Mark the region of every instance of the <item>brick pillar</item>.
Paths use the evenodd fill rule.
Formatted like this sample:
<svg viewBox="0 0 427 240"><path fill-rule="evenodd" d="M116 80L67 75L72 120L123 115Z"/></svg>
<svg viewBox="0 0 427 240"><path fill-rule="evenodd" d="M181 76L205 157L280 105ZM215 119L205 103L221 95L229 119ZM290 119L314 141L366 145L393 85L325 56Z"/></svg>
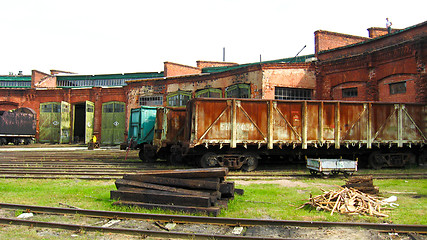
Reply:
<svg viewBox="0 0 427 240"><path fill-rule="evenodd" d="M367 92L366 95L367 101L379 101L379 97L378 82L376 78L376 69L373 67L369 67L368 72L369 72L368 79L366 85Z"/></svg>
<svg viewBox="0 0 427 240"><path fill-rule="evenodd" d="M415 83L418 88L416 92L416 96L415 97L417 102L426 103L427 103L427 78L425 62L422 56L423 46L425 47L426 43L426 42L425 38L424 40L420 40L414 47L415 51L415 58L417 66L417 78L415 79Z"/></svg>

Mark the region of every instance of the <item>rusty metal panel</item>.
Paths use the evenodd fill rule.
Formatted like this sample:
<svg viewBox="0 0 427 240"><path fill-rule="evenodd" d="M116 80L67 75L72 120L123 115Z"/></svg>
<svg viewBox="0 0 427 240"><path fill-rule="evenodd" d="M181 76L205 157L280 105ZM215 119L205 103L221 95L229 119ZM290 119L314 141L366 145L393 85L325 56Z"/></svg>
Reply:
<svg viewBox="0 0 427 240"><path fill-rule="evenodd" d="M191 146L200 145L228 145L232 148L254 144L265 146L269 149L277 147L281 148L284 144L303 148L334 145L336 149L346 146L355 146L371 148L371 144L396 144L399 148L406 144L426 143L426 106L418 104L404 104L360 102L318 101L293 101L242 99L195 99L190 102L188 110L187 131Z"/></svg>
<svg viewBox="0 0 427 240"><path fill-rule="evenodd" d="M342 133L341 136L341 141L352 143L359 141L367 142L368 136L367 128L368 122L368 105L363 103L356 103L352 102L352 103L341 102L340 107L340 128Z"/></svg>
<svg viewBox="0 0 427 240"><path fill-rule="evenodd" d="M184 141L184 130L186 118L186 109L181 107L166 107L164 108L158 108L156 113L156 117L154 129L154 134L153 145L158 149L163 146L170 144L173 144Z"/></svg>
<svg viewBox="0 0 427 240"><path fill-rule="evenodd" d="M392 142L398 138L397 133L398 133L397 128L398 128L397 123L397 115L398 105L390 104L372 104L372 135L373 143L383 143Z"/></svg>
<svg viewBox="0 0 427 240"><path fill-rule="evenodd" d="M217 142L225 142L230 143L232 138L232 107L232 100L210 99L202 99L204 100L194 101L192 108L193 119L191 129L192 127L192 143L198 145L210 140L214 140Z"/></svg>
<svg viewBox="0 0 427 240"><path fill-rule="evenodd" d="M274 123L273 132L273 138L276 142L283 143L296 143L300 144L302 141L302 102L279 101L275 101L276 105L275 103L273 114Z"/></svg>

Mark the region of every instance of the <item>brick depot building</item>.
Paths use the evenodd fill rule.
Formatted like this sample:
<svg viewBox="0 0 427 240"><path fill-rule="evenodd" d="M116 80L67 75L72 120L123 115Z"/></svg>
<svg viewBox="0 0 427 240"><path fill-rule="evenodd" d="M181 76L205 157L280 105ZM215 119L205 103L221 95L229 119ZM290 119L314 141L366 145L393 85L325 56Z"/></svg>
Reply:
<svg viewBox="0 0 427 240"><path fill-rule="evenodd" d="M369 28L369 38L361 37L319 30L315 32L315 54L305 56L248 64L241 64L222 62L198 61L197 67L193 67L165 61L163 72L94 75L80 75L54 70L49 74L33 70L31 76L19 75L0 76L0 112L23 107L33 109L37 114L37 140L41 142L59 143L82 142L87 143L95 134L102 144L118 144L126 140L129 110L143 105L160 106L184 106L190 98L201 97L248 98L267 99L304 100L334 100L400 102L416 102L427 103L427 83L425 66L426 60L426 43L427 21L402 30L396 30L389 34L383 28Z"/></svg>

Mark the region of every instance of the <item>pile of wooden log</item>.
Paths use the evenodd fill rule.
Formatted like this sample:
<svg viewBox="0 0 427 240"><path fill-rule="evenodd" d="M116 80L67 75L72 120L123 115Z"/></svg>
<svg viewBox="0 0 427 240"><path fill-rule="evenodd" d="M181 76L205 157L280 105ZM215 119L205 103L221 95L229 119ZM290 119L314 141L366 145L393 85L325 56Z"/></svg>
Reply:
<svg viewBox="0 0 427 240"><path fill-rule="evenodd" d="M343 187L352 188L356 189L364 193L371 194L378 194L379 192L379 188L373 185L373 179L372 175L368 175L370 176L354 176L348 179Z"/></svg>
<svg viewBox="0 0 427 240"><path fill-rule="evenodd" d="M210 168L206 169L163 170L153 171L147 171L136 174L125 174L122 179L118 179L115 183L117 190L111 191L111 199L118 199L114 204L117 205L136 206L149 209L160 209L193 213L201 213L215 216L220 215L220 208L226 208L229 200L233 198L235 193L243 193L234 189L234 182L226 182L225 179L228 173L228 168Z"/></svg>
<svg viewBox="0 0 427 240"><path fill-rule="evenodd" d="M388 203L382 201L382 198L370 195L357 190L352 188L342 188L339 190L323 191L324 193L320 195L314 197L310 194L309 202L304 203L304 204L298 208L302 208L308 205L320 210L330 211L332 216L334 212L338 212L342 214L357 215L368 215L382 217L388 217L388 215L380 212L386 209L383 205L387 205Z"/></svg>

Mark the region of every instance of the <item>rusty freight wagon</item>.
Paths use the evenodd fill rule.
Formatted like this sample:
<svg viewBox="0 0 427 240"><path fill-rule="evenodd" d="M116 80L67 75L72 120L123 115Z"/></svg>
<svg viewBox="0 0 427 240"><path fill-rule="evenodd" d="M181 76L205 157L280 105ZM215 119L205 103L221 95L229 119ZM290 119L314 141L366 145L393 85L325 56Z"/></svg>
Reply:
<svg viewBox="0 0 427 240"><path fill-rule="evenodd" d="M259 160L264 156L279 156L293 159L304 156L313 157L341 156L350 159L358 158L360 163L369 162L372 167L379 168L386 166L402 166L408 163L414 163L417 156L420 162L425 160L426 151L424 146L427 142L427 105L416 104L330 101L293 101L271 100L241 99L193 99L187 105L184 139L174 146L174 151L190 159L195 159L203 167L227 166L248 171L255 169ZM167 131L163 129L156 129L156 131Z"/></svg>
<svg viewBox="0 0 427 240"><path fill-rule="evenodd" d="M156 113L156 117L154 129L153 150L156 154L155 157L167 159L169 163L173 164L177 163L182 162L182 158L184 154L182 151L183 149L182 144L184 141L184 131L186 116L186 109L181 107L165 107L163 108L158 108Z"/></svg>
<svg viewBox="0 0 427 240"><path fill-rule="evenodd" d="M11 143L16 144L28 144L34 140L36 132L36 113L32 110L28 108L19 108L14 110L8 111L0 111L0 145Z"/></svg>

